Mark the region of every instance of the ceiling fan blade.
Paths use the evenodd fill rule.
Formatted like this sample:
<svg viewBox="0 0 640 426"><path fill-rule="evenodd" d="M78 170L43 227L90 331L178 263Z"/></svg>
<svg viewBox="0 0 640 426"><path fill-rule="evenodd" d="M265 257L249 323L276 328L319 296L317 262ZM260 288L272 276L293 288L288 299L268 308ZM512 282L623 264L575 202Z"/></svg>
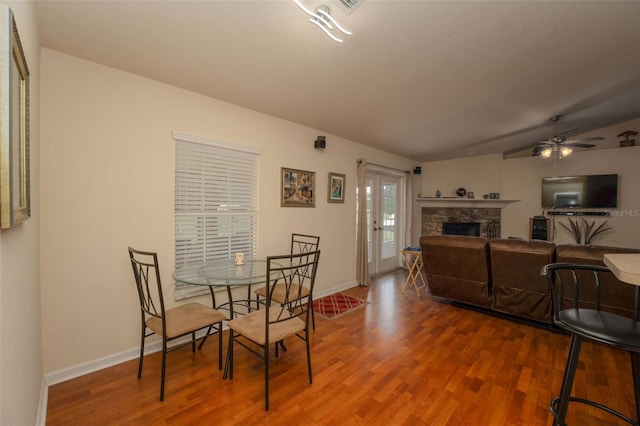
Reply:
<svg viewBox="0 0 640 426"><path fill-rule="evenodd" d="M568 146L582 148L592 148L596 146L597 145L591 144L587 144L571 142L566 142L561 145Z"/></svg>
<svg viewBox="0 0 640 426"><path fill-rule="evenodd" d="M532 156L540 156L541 151L546 147L542 146L538 145L539 146L534 146L532 149Z"/></svg>
<svg viewBox="0 0 640 426"><path fill-rule="evenodd" d="M569 143L573 143L578 142L576 143L588 142L604 140L604 138L602 137L590 137L588 138L572 139L565 141Z"/></svg>

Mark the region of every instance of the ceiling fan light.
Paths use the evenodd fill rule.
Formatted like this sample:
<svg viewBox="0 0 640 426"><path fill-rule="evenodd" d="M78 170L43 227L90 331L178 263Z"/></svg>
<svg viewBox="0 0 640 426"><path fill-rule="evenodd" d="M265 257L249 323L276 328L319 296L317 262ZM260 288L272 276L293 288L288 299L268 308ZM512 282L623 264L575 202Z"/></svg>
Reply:
<svg viewBox="0 0 640 426"><path fill-rule="evenodd" d="M339 43L343 43L343 40L337 37L330 32L330 28L327 28L323 23L327 21L312 18L308 21L316 25L329 37L335 41Z"/></svg>
<svg viewBox="0 0 640 426"><path fill-rule="evenodd" d="M352 32L348 30L343 27L331 16L329 8L326 6L321 6L316 9L316 13L324 17L343 33L347 35L352 35ZM328 27L331 28L331 26Z"/></svg>
<svg viewBox="0 0 640 426"><path fill-rule="evenodd" d="M564 146L560 148L560 153L562 157L566 157L570 155L571 155L572 151L573 151L572 148L565 146Z"/></svg>
<svg viewBox="0 0 640 426"><path fill-rule="evenodd" d="M549 147L544 149L540 152L540 156L544 158L550 158L553 152L553 149Z"/></svg>
<svg viewBox="0 0 640 426"><path fill-rule="evenodd" d="M317 26L329 37L338 43L342 43L344 41L332 33L334 27L345 35L350 35L353 33L341 26L331 15L329 7L324 5L319 6L313 11L307 7L299 0L293 0L294 3L305 13L310 16L309 22L310 22Z"/></svg>

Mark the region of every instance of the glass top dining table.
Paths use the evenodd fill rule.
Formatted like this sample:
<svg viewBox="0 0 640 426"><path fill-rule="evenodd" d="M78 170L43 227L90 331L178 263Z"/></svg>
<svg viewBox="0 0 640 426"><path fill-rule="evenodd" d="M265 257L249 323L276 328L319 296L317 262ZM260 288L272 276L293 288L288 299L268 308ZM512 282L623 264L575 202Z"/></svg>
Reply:
<svg viewBox="0 0 640 426"><path fill-rule="evenodd" d="M245 257L244 265L236 265L233 258L229 259L216 259L176 268L173 276L176 281L187 284L201 286L226 288L228 297L228 302L216 305L214 300L214 309L230 309L229 319L235 318L234 306L242 306L248 311L252 310L252 303L257 307L258 303L257 299L251 299L251 286L259 284L266 284L267 262L265 258L259 258ZM232 288L247 287L247 299L233 299ZM271 279L275 280L282 272L273 272Z"/></svg>

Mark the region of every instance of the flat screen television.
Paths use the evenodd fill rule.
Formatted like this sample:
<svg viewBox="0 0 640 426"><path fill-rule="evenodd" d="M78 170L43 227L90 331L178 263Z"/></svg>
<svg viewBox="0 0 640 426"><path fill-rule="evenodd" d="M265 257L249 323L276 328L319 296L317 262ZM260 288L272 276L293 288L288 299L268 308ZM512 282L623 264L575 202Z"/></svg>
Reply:
<svg viewBox="0 0 640 426"><path fill-rule="evenodd" d="M618 174L601 175L566 176L556 177L544 177L542 180L542 207L545 208L613 208L617 207L618 183Z"/></svg>

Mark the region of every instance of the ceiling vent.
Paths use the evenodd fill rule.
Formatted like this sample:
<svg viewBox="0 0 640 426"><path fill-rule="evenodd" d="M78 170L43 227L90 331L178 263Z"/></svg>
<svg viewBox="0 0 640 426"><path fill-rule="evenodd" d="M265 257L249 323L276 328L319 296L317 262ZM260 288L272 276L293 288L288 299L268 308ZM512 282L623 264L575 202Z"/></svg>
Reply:
<svg viewBox="0 0 640 426"><path fill-rule="evenodd" d="M335 0L335 1L347 15L351 14L360 4L364 2L364 0Z"/></svg>

